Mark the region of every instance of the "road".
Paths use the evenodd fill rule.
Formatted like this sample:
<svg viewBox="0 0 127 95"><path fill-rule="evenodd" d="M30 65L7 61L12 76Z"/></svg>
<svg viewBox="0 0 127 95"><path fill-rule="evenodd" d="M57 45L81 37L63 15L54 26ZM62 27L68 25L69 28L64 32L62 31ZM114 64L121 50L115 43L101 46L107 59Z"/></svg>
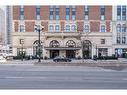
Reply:
<svg viewBox="0 0 127 95"><path fill-rule="evenodd" d="M99 67L94 67L76 66L36 66L31 64L23 65L19 64L21 65L0 65L0 89L127 89L127 69L122 70L120 71L108 69L104 69Z"/></svg>

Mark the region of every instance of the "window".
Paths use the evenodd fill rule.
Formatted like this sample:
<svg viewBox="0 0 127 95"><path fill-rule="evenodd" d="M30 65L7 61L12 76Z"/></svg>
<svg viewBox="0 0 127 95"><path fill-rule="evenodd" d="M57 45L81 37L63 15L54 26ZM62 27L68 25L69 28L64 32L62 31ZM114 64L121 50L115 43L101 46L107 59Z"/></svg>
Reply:
<svg viewBox="0 0 127 95"><path fill-rule="evenodd" d="M54 26L53 25L49 25L49 31L54 31Z"/></svg>
<svg viewBox="0 0 127 95"><path fill-rule="evenodd" d="M89 19L89 7L88 6L84 6L84 19L87 20Z"/></svg>
<svg viewBox="0 0 127 95"><path fill-rule="evenodd" d="M121 6L117 6L117 20L121 20Z"/></svg>
<svg viewBox="0 0 127 95"><path fill-rule="evenodd" d="M20 32L25 32L25 26L24 25L20 25Z"/></svg>
<svg viewBox="0 0 127 95"><path fill-rule="evenodd" d="M126 20L126 6L122 6L122 20Z"/></svg>
<svg viewBox="0 0 127 95"><path fill-rule="evenodd" d="M89 25L85 25L84 28L84 32L89 32Z"/></svg>
<svg viewBox="0 0 127 95"><path fill-rule="evenodd" d="M70 25L66 25L66 32L69 32L70 30Z"/></svg>
<svg viewBox="0 0 127 95"><path fill-rule="evenodd" d="M106 32L105 29L106 31L105 26L105 25L101 25L101 32Z"/></svg>
<svg viewBox="0 0 127 95"><path fill-rule="evenodd" d="M108 56L108 48L98 48L98 55L99 57L104 56Z"/></svg>
<svg viewBox="0 0 127 95"><path fill-rule="evenodd" d="M126 42L126 37L122 37L122 44L125 44Z"/></svg>
<svg viewBox="0 0 127 95"><path fill-rule="evenodd" d="M56 20L59 20L60 19L59 12L59 6L56 6L55 10L55 14Z"/></svg>
<svg viewBox="0 0 127 95"><path fill-rule="evenodd" d="M58 25L55 26L55 31L60 31L60 26Z"/></svg>
<svg viewBox="0 0 127 95"><path fill-rule="evenodd" d="M121 32L121 25L119 23L117 26L117 32Z"/></svg>
<svg viewBox="0 0 127 95"><path fill-rule="evenodd" d="M76 30L76 25L72 25L71 28L72 32L75 32Z"/></svg>
<svg viewBox="0 0 127 95"><path fill-rule="evenodd" d="M66 6L66 20L70 20L70 7L68 6Z"/></svg>
<svg viewBox="0 0 127 95"><path fill-rule="evenodd" d="M122 32L126 32L126 25L124 23L122 26Z"/></svg>
<svg viewBox="0 0 127 95"><path fill-rule="evenodd" d="M117 36L117 44L120 44L121 40L119 36Z"/></svg>
<svg viewBox="0 0 127 95"><path fill-rule="evenodd" d="M24 20L24 6L20 6L20 20Z"/></svg>
<svg viewBox="0 0 127 95"><path fill-rule="evenodd" d="M76 7L74 6L72 6L72 20L75 20L76 18Z"/></svg>
<svg viewBox="0 0 127 95"><path fill-rule="evenodd" d="M50 47L59 47L60 45L58 41L56 40L52 40L50 43Z"/></svg>
<svg viewBox="0 0 127 95"><path fill-rule="evenodd" d="M105 44L105 39L101 39L101 44Z"/></svg>
<svg viewBox="0 0 127 95"><path fill-rule="evenodd" d="M66 46L69 47L76 47L76 43L72 40L68 40L70 41L67 41Z"/></svg>
<svg viewBox="0 0 127 95"><path fill-rule="evenodd" d="M50 6L50 15L49 19L52 20L54 19L54 7L52 6Z"/></svg>
<svg viewBox="0 0 127 95"><path fill-rule="evenodd" d="M21 44L24 44L24 39L19 39L19 43Z"/></svg>
<svg viewBox="0 0 127 95"><path fill-rule="evenodd" d="M40 6L36 6L36 19L39 20L40 20Z"/></svg>
<svg viewBox="0 0 127 95"><path fill-rule="evenodd" d="M100 9L101 20L105 20L105 6L101 6Z"/></svg>

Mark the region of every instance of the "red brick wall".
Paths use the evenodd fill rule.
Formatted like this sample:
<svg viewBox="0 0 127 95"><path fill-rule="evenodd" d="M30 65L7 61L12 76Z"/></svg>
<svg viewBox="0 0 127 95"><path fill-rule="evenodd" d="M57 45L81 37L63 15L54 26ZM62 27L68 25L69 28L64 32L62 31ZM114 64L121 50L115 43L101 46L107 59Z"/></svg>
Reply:
<svg viewBox="0 0 127 95"><path fill-rule="evenodd" d="M98 6L89 6L89 20L100 20L100 7Z"/></svg>
<svg viewBox="0 0 127 95"><path fill-rule="evenodd" d="M18 32L19 23L18 22L14 22L14 26L15 32Z"/></svg>
<svg viewBox="0 0 127 95"><path fill-rule="evenodd" d="M105 19L108 20L112 20L112 6L106 6L105 13Z"/></svg>
<svg viewBox="0 0 127 95"><path fill-rule="evenodd" d="M36 19L36 7L34 6L24 6L24 12L25 20L32 20Z"/></svg>
<svg viewBox="0 0 127 95"><path fill-rule="evenodd" d="M110 21L106 21L106 31L109 32L110 32Z"/></svg>
<svg viewBox="0 0 127 95"><path fill-rule="evenodd" d="M40 15L42 20L49 20L49 6L41 6L41 8Z"/></svg>
<svg viewBox="0 0 127 95"><path fill-rule="evenodd" d="M66 7L64 6L60 6L60 18L61 20L65 20L66 14Z"/></svg>
<svg viewBox="0 0 127 95"><path fill-rule="evenodd" d="M18 20L19 19L20 7L18 6L13 6L13 20Z"/></svg>
<svg viewBox="0 0 127 95"><path fill-rule="evenodd" d="M43 32L47 32L48 30L48 22L41 22L41 25L45 27L44 28Z"/></svg>
<svg viewBox="0 0 127 95"><path fill-rule="evenodd" d="M65 29L64 30L65 22L63 21L60 22L61 27L61 31L64 31Z"/></svg>
<svg viewBox="0 0 127 95"><path fill-rule="evenodd" d="M35 22L34 21L30 21L28 22L29 21L25 22L25 28L26 32L34 32L35 28L34 30Z"/></svg>
<svg viewBox="0 0 127 95"><path fill-rule="evenodd" d="M78 33L79 31L83 31L84 22L77 22L77 29Z"/></svg>
<svg viewBox="0 0 127 95"><path fill-rule="evenodd" d="M91 32L99 32L100 30L100 22L98 21L94 21L90 22L90 28Z"/></svg>
<svg viewBox="0 0 127 95"><path fill-rule="evenodd" d="M76 20L83 20L84 18L84 6L77 6L76 9Z"/></svg>

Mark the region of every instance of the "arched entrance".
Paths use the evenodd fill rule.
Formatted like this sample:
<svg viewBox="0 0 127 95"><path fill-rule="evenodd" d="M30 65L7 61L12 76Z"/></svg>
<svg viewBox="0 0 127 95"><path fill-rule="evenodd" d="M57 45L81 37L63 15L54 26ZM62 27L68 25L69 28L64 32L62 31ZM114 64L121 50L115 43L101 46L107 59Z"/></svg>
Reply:
<svg viewBox="0 0 127 95"><path fill-rule="evenodd" d="M73 50L66 50L66 57L69 58L75 58L75 52L77 51ZM69 49L70 48L76 47L76 43L72 40L68 40L70 41L67 41L66 45Z"/></svg>
<svg viewBox="0 0 127 95"><path fill-rule="evenodd" d="M92 45L90 41L88 40L86 40L82 42L82 46L83 58L88 59L90 59L92 56Z"/></svg>
<svg viewBox="0 0 127 95"><path fill-rule="evenodd" d="M59 56L59 50L58 49L54 49L60 46L59 42L56 40L52 40L49 45L49 47L55 48L52 50L50 50L50 58L56 58L54 57Z"/></svg>
<svg viewBox="0 0 127 95"><path fill-rule="evenodd" d="M33 44L33 56L38 57L39 53L39 47L38 48L39 41L37 39ZM41 47L40 52L42 57L42 52L43 48L42 50L43 46L41 41L40 44L41 42L41 46L40 47Z"/></svg>

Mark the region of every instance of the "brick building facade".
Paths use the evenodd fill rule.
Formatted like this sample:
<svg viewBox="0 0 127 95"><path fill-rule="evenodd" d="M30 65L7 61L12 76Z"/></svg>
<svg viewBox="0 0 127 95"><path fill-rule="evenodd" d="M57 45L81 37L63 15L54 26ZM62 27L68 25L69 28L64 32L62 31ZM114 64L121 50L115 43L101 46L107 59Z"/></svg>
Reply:
<svg viewBox="0 0 127 95"><path fill-rule="evenodd" d="M35 26L38 25L41 27L44 26L44 30L41 33L41 45L42 57L54 58L56 56L63 56L73 58L83 57L84 58L91 58L95 55L99 56L103 55L104 56L110 56L115 53L113 46L113 17L113 13L115 9L111 6L64 6L60 5L62 6L13 6L13 26L12 39L13 53L15 56L20 54L23 51L25 55L39 56L38 55L38 33L39 32L35 31ZM22 41L24 43L21 43L21 39Z"/></svg>

